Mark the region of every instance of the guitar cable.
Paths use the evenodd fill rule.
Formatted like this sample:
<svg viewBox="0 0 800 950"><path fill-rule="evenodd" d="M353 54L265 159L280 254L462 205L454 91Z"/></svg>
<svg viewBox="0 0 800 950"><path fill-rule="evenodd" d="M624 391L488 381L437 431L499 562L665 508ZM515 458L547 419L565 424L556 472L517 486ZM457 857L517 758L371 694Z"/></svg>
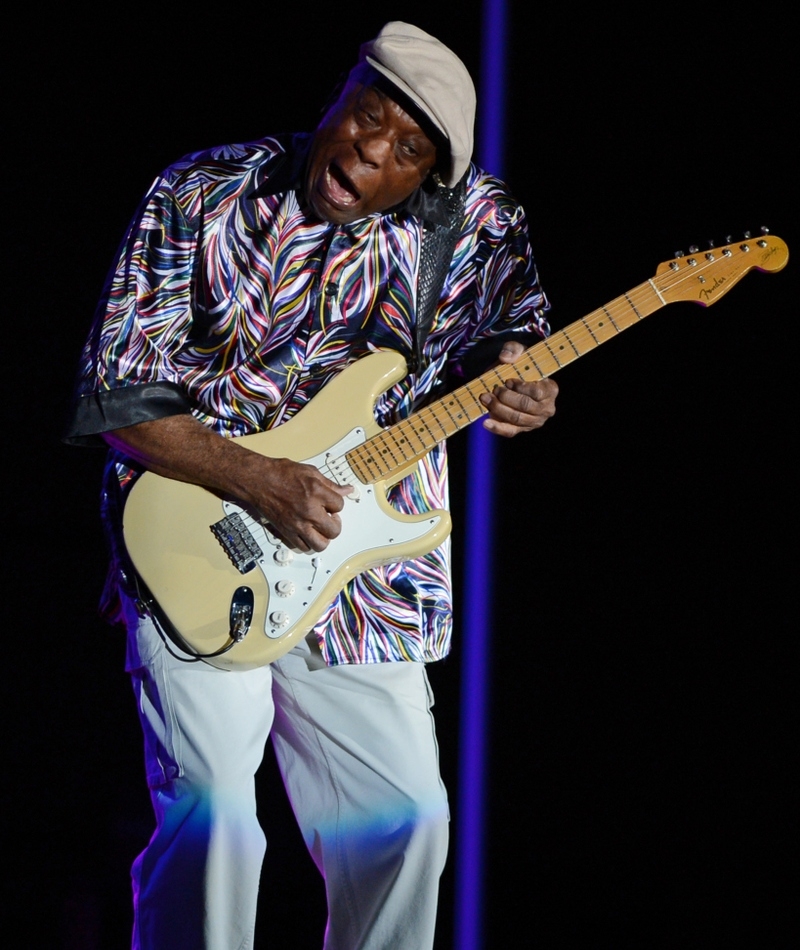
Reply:
<svg viewBox="0 0 800 950"><path fill-rule="evenodd" d="M215 651L208 653L193 652L185 646L179 634L162 609L136 570L132 571L136 592L136 601L140 616L149 616L153 621L168 652L176 659L182 662L191 663L220 656L226 653L244 637L236 638L229 634L229 641ZM174 652L176 648L182 651L184 655Z"/></svg>

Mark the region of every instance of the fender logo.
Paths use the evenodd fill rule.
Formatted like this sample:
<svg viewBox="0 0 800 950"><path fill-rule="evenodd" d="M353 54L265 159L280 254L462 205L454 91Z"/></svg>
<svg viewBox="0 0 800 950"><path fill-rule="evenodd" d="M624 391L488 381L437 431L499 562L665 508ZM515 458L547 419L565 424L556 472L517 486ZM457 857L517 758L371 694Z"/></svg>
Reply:
<svg viewBox="0 0 800 950"><path fill-rule="evenodd" d="M710 287L701 289L699 296L699 299L704 300L708 300L720 286L726 282L726 278L719 279L715 278L712 286Z"/></svg>

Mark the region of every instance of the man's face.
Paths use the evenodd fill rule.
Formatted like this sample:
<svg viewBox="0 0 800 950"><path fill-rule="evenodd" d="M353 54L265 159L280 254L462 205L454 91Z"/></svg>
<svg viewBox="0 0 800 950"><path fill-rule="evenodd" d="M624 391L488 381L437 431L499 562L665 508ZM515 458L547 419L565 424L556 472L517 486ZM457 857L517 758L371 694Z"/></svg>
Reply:
<svg viewBox="0 0 800 950"><path fill-rule="evenodd" d="M305 196L312 210L320 219L339 224L350 223L373 213L383 212L403 201L420 185L435 164L436 148L414 119L380 89L350 80L337 101L324 117L314 136L306 172Z"/></svg>

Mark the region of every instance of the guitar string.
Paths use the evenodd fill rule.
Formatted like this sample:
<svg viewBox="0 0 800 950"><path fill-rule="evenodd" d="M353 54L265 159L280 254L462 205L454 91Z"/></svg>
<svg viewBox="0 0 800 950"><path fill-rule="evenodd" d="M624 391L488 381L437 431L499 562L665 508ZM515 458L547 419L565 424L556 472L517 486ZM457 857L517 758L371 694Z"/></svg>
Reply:
<svg viewBox="0 0 800 950"><path fill-rule="evenodd" d="M654 293L648 282L625 295L612 302L600 311L594 311L527 351L528 362L536 366L541 378L545 378L606 340L600 340L584 325L591 319L615 306L618 316L632 309L637 312L636 301L642 306L642 301ZM479 401L474 391L489 392L493 387L487 380L494 376L497 384L515 375L528 379L519 369L524 360L520 359L514 364L507 364L481 376L420 411L414 416L430 434L434 445L488 412ZM378 460L383 462L387 453L392 454L392 445L403 454L403 464L412 462L431 448L419 434L422 428L416 428L407 418L378 434L371 441L351 451L362 462L365 450L382 457ZM423 448L408 456L403 449L405 435L416 431L416 438ZM545 352L556 365L553 369L543 372L537 363L536 356L542 358ZM563 348L559 341L565 339L573 352L560 357L554 347ZM633 324L629 323L620 328L609 314L616 335ZM462 410L454 415L448 407L457 406ZM433 432L431 424L443 432L439 437ZM644 315L636 314L636 323L653 310ZM631 300L635 293L642 299ZM659 300L658 307L664 306ZM442 416L448 417L443 423Z"/></svg>
<svg viewBox="0 0 800 950"><path fill-rule="evenodd" d="M606 314L614 327L614 337L669 303L663 294L672 294L687 282L698 282L710 271L736 269L737 258L749 253L744 242L738 245L731 244L705 253L702 258L687 258L684 266L658 274L600 308L593 311L530 348L526 353L528 364L533 363L540 378L546 378L613 337L602 334L600 339L592 330L603 329L602 315ZM515 375L521 378L531 379L530 373L524 377L519 367L521 359L514 364L507 364L481 376L421 410L408 419L400 421L348 453L367 472L378 464L376 480L383 474L389 474L420 458L435 445L487 413L474 391L489 392L493 387L489 381L493 376L499 384ZM542 370L537 361L537 357L547 363L546 354L556 363L555 368ZM408 440L412 434L422 448L416 451ZM448 407L457 403L461 410L454 418ZM386 468L386 454L394 457L394 466ZM564 353L563 339L573 351ZM393 450L404 456L399 463ZM411 456L405 452L404 443L412 450ZM631 310L636 318L633 322L629 318ZM698 262L694 265L687 263L693 259ZM441 430L441 435L435 434L435 429Z"/></svg>
<svg viewBox="0 0 800 950"><path fill-rule="evenodd" d="M615 335L632 326L634 322L626 322L619 327L614 319L633 309L637 322L669 303L660 292L671 293L688 281L696 282L710 270L717 269L729 270L738 263L734 258L748 253L743 246L728 245L710 252L694 266L688 263L679 270L664 271L628 292L559 331L547 340L529 349L528 356L543 378L607 341L610 337L599 338L592 331L592 322L597 330L603 326L596 321L605 312L614 326ZM467 393L474 400L475 396L469 387L489 389L485 375L456 391L456 395ZM542 371L535 358L546 353L558 364L554 369ZM505 378L522 374L513 369L524 361L520 360L513 364L508 364L498 375ZM444 429L435 412L442 407L450 415L445 404L435 403L426 409L438 425ZM387 429L386 434L375 437L382 443L389 441L394 433ZM559 353L565 348L559 343L563 338L575 353L571 354ZM651 295L655 295L658 301L655 307L648 306ZM456 431L463 426L455 424ZM481 407L480 416L486 411ZM469 418L465 424L475 420ZM553 351L557 345L559 352ZM726 267L720 268L722 262Z"/></svg>

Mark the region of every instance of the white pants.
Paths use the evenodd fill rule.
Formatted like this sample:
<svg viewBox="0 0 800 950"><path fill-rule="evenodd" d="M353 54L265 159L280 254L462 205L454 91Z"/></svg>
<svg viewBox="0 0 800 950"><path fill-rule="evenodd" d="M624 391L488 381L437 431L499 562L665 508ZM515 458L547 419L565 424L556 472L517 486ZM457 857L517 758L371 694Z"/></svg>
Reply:
<svg viewBox="0 0 800 950"><path fill-rule="evenodd" d="M430 692L423 664L403 663L327 668L315 647L304 642L272 666L245 672L224 672L201 662L185 663L171 654L150 621L136 623L132 609L129 658L145 739L147 776L157 823L153 837L132 868L135 914L133 947L139 950L245 950L252 947L260 869L266 842L256 816L254 780L270 730L283 779L308 849L325 879L329 913L324 950L422 950L432 947L439 879L447 851L447 802L439 771Z"/></svg>

